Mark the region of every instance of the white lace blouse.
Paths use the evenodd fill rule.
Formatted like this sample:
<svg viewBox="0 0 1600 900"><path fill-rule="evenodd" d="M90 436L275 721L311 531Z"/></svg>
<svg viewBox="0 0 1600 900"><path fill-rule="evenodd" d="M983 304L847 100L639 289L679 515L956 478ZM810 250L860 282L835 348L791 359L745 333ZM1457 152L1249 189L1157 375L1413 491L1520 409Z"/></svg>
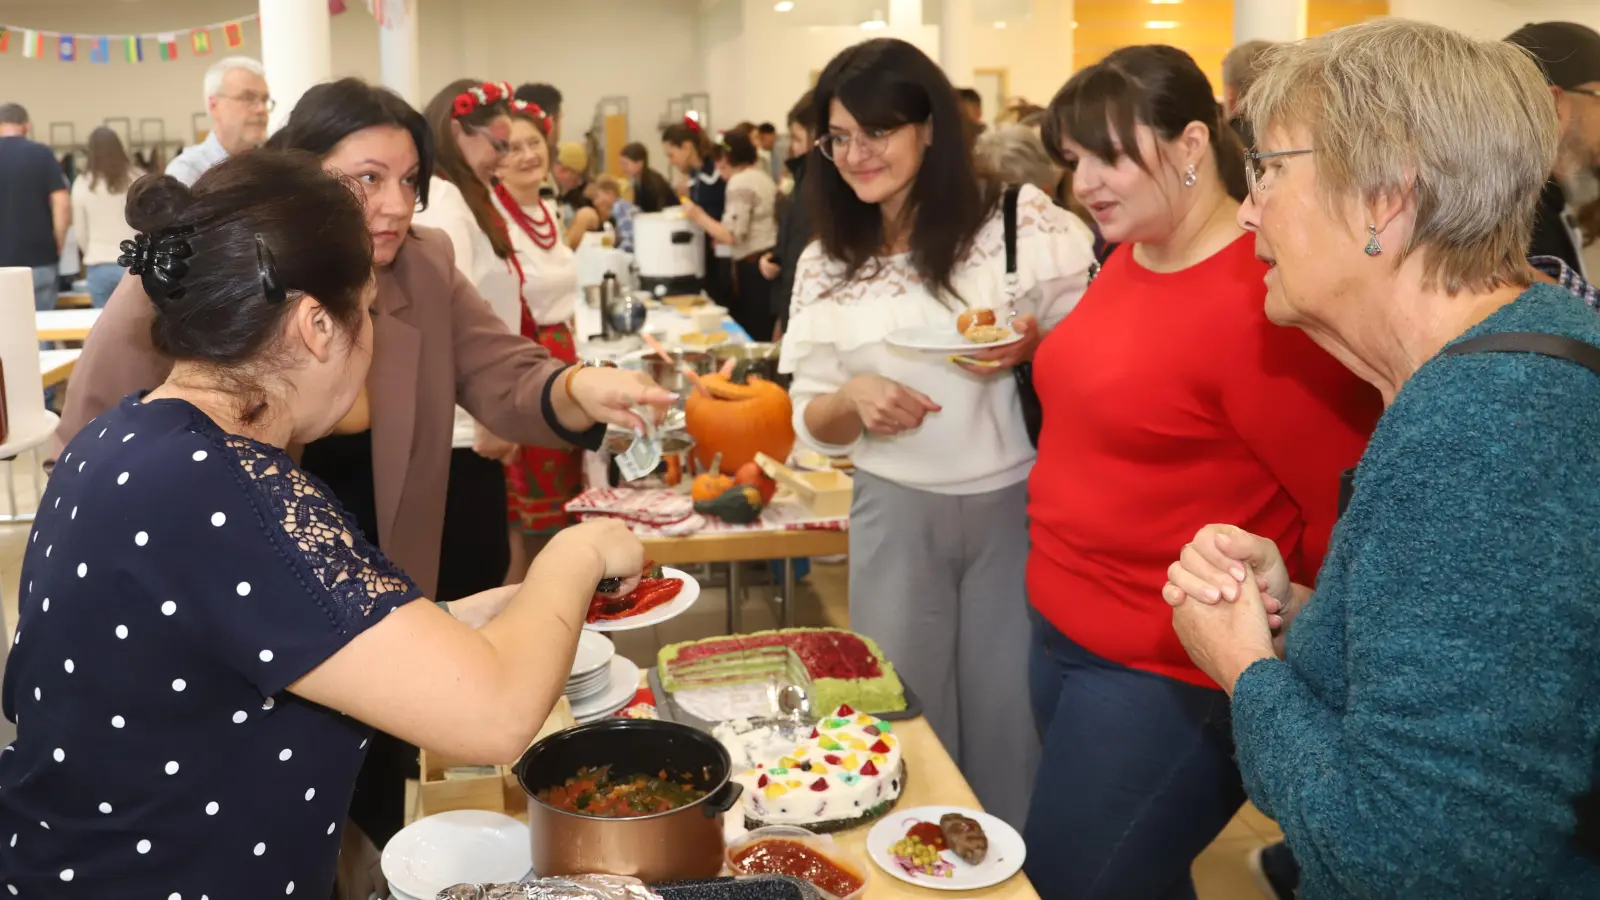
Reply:
<svg viewBox="0 0 1600 900"><path fill-rule="evenodd" d="M998 207L981 228L967 256L959 262L951 280L961 299L936 297L912 267L908 253L882 258L848 283L842 282L843 264L824 256L819 242L809 245L797 264L791 319L783 340L779 370L793 374L794 423L801 440L822 453L850 456L860 470L908 487L943 494L973 494L997 490L1025 480L1035 456L1021 414L1015 383L1008 370L986 377L970 375L942 355L890 348L883 339L898 328L951 322L963 306L1006 308L1003 220ZM1093 234L1076 216L1054 205L1044 193L1028 185L1019 194L1016 311L1035 315L1047 330L1072 311L1086 288L1093 255ZM829 445L814 438L805 427L805 409L813 398L838 391L851 377L876 373L924 393L943 409L929 414L919 428L893 437L865 434L850 445Z"/></svg>

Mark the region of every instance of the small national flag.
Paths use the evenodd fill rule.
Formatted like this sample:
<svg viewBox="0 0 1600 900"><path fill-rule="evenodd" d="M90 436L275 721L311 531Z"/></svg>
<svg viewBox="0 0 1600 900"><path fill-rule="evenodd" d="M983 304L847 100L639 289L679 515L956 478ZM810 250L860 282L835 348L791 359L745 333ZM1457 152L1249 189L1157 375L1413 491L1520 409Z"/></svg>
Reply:
<svg viewBox="0 0 1600 900"><path fill-rule="evenodd" d="M60 61L65 62L74 62L76 59L76 49L75 36L71 35L60 35L58 42L58 53Z"/></svg>
<svg viewBox="0 0 1600 900"><path fill-rule="evenodd" d="M104 64L109 62L109 39L103 35L95 38L90 49L90 63Z"/></svg>
<svg viewBox="0 0 1600 900"><path fill-rule="evenodd" d="M3 26L0 26L0 53L8 52L10 40L10 31Z"/></svg>
<svg viewBox="0 0 1600 900"><path fill-rule="evenodd" d="M126 36L125 43L126 60L131 63L141 63L143 58L141 37L137 35Z"/></svg>
<svg viewBox="0 0 1600 900"><path fill-rule="evenodd" d="M203 56L210 54L210 48L209 31L204 29L199 29L191 32L191 38L193 51L196 56Z"/></svg>
<svg viewBox="0 0 1600 900"><path fill-rule="evenodd" d="M224 26L225 42L227 47L231 49L240 47L243 42L242 30L238 21Z"/></svg>
<svg viewBox="0 0 1600 900"><path fill-rule="evenodd" d="M175 35L170 33L165 33L157 36L160 58L164 61L170 61L176 59L178 55L178 46Z"/></svg>
<svg viewBox="0 0 1600 900"><path fill-rule="evenodd" d="M22 42L24 58L37 58L42 56L42 37L37 31L24 29Z"/></svg>

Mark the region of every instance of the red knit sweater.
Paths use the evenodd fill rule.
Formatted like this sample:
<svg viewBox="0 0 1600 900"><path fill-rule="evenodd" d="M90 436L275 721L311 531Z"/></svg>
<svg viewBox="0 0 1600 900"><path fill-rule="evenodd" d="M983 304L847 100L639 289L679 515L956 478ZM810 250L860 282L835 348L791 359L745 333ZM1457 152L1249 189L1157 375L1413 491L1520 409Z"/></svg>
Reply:
<svg viewBox="0 0 1600 900"><path fill-rule="evenodd" d="M1031 542L1026 584L1033 606L1068 637L1100 657L1209 688L1216 685L1192 664L1172 628L1170 609L1160 595L1167 568L1198 529L1209 523L1230 523L1276 540L1296 581L1309 584L1321 563L1336 517L1339 473L1357 462L1381 410L1380 396L1295 329L1276 327L1264 317L1265 265L1253 257L1254 238L1247 235L1198 265L1177 273L1153 273L1135 262L1127 245L1116 251L1075 310L1046 337L1036 356L1034 374L1046 421L1030 483Z"/></svg>

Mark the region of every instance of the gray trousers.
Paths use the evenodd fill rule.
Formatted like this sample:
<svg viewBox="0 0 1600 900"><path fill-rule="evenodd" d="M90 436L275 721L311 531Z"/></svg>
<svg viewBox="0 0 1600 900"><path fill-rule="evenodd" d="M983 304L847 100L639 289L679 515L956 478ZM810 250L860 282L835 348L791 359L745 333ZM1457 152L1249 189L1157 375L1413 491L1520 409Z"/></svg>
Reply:
<svg viewBox="0 0 1600 900"><path fill-rule="evenodd" d="M936 494L905 487L857 470L850 522L850 616L852 629L874 639L922 701L926 717L968 780L986 810L1020 829L1025 822L1041 746L1029 703L1027 663L1032 631L1026 614L1025 566L1029 548L1025 482L990 493L960 496Z"/></svg>

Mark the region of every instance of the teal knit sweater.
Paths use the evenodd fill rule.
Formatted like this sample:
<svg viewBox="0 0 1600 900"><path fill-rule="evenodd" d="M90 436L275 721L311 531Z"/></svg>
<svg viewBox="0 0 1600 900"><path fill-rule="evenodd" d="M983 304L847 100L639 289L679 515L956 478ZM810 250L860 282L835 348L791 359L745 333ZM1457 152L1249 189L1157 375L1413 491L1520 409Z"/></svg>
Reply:
<svg viewBox="0 0 1600 900"><path fill-rule="evenodd" d="M1278 821L1302 866L1302 900L1338 898L1600 898L1600 866L1573 849L1574 801L1600 780L1600 379L1575 363L1529 354L1487 354L1431 359L1407 382L1383 417L1356 471L1354 498L1334 533L1313 598L1290 630L1286 660L1257 661L1237 681L1232 705L1239 763L1253 803ZM1600 318L1556 286L1536 285L1462 337L1509 331L1555 332L1600 346Z"/></svg>

